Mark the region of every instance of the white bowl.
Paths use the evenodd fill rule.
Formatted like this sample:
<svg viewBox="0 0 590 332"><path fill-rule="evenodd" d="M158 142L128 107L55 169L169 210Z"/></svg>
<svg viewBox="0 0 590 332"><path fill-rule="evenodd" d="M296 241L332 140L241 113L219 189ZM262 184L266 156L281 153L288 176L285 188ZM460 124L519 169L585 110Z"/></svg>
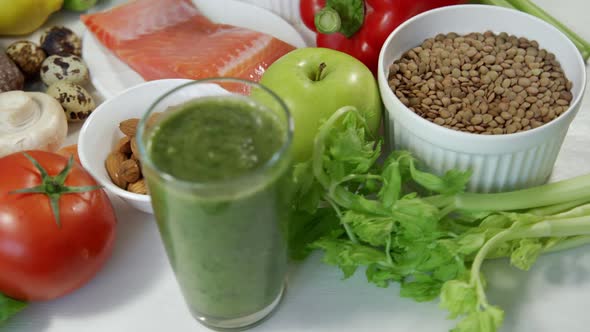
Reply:
<svg viewBox="0 0 590 332"><path fill-rule="evenodd" d="M586 81L585 65L579 52L568 38L553 26L533 16L514 10L498 7L478 5L461 5L441 8L422 13L405 22L390 34L380 52L378 74L378 81L382 98L386 109L385 120L386 141L391 148L409 150L432 171L441 174L452 168L472 169L473 174L468 187L468 191L489 192L509 190L542 184L548 179L570 124L580 107ZM551 122L534 129L518 133L492 136L466 133L445 128L424 119L410 110L397 98L388 85L389 66L406 51L421 44L423 40L433 37L440 33L451 33L466 34L472 32L484 32L488 30L507 33L537 41L541 47L555 54L567 77L573 84L572 92L573 98L569 109Z"/></svg>
<svg viewBox="0 0 590 332"><path fill-rule="evenodd" d="M108 190L138 210L153 214L150 197L126 191L113 184L108 175L105 166L105 160L117 142L123 135L118 128L118 124L122 121L131 118L140 118L146 113L153 102L166 92L178 86L191 81L186 79L164 79L142 83L126 90L102 103L85 122L79 134L78 149L80 160L84 168L89 171L98 182Z"/></svg>

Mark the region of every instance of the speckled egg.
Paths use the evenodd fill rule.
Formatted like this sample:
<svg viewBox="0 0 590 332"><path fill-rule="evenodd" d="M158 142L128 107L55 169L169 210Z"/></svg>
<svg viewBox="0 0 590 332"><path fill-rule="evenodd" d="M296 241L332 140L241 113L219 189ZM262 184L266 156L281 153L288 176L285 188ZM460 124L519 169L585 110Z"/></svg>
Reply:
<svg viewBox="0 0 590 332"><path fill-rule="evenodd" d="M73 122L77 122L84 121L92 112L95 108L95 103L91 95L81 86L77 84L65 81L59 81L49 86L46 93L55 98L62 106L66 114L68 121Z"/></svg>
<svg viewBox="0 0 590 332"><path fill-rule="evenodd" d="M40 38L40 45L48 55L60 54L62 55L67 54L71 54L79 56L81 55L81 39L73 31L66 27L62 26L53 26L44 31Z"/></svg>
<svg viewBox="0 0 590 332"><path fill-rule="evenodd" d="M21 40L22 41L17 41L9 45L6 50L6 53L28 78L38 75L43 62L46 58L46 54L42 48L31 41Z"/></svg>
<svg viewBox="0 0 590 332"><path fill-rule="evenodd" d="M48 86L59 81L64 81L77 84L85 84L89 79L88 68L80 57L73 55L51 55L44 60L42 64L40 73L42 81Z"/></svg>

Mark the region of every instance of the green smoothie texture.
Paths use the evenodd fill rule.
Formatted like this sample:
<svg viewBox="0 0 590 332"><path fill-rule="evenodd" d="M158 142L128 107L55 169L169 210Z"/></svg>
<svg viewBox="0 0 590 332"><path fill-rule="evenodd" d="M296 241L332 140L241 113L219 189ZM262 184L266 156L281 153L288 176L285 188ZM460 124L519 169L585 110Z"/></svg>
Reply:
<svg viewBox="0 0 590 332"><path fill-rule="evenodd" d="M263 165L277 152L284 143L285 137L284 130L273 112L240 97L233 97L229 100L212 97L208 97L188 102L182 105L157 128L150 145L150 157L157 167L179 179L200 182L213 182L225 179L234 179Z"/></svg>
<svg viewBox="0 0 590 332"><path fill-rule="evenodd" d="M196 187L183 186L162 176L161 172L148 167L144 169L160 233L173 269L186 301L194 315L211 321L238 318L253 314L269 306L282 292L287 265L286 222L289 201L284 189L289 167L289 157L267 165L284 144L287 136L275 113L243 98L225 96L200 98L181 105L173 110L148 134L146 148L148 157L156 168L186 182L197 183Z"/></svg>

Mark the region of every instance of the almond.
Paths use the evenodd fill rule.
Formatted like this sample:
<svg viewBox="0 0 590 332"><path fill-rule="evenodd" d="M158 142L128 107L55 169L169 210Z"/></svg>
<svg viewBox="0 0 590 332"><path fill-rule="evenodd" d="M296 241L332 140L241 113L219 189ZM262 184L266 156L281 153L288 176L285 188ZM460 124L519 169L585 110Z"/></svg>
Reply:
<svg viewBox="0 0 590 332"><path fill-rule="evenodd" d="M138 164L134 159L129 159L121 163L118 173L119 177L125 181L131 183L135 182L139 180L141 176L141 172Z"/></svg>
<svg viewBox="0 0 590 332"><path fill-rule="evenodd" d="M123 134L124 134L129 137L134 137L136 134L137 127L140 119L136 118L131 118L133 119L128 119L123 121L119 124L119 128Z"/></svg>
<svg viewBox="0 0 590 332"><path fill-rule="evenodd" d="M105 162L105 166L108 174L114 184L123 189L125 189L127 185L127 181L122 179L119 174L119 170L122 164L127 158L123 153L119 152L111 152L108 156Z"/></svg>
<svg viewBox="0 0 590 332"><path fill-rule="evenodd" d="M132 137L130 140L130 146L132 153L132 158L138 160L139 160L139 151L137 145L137 141L135 137Z"/></svg>
<svg viewBox="0 0 590 332"><path fill-rule="evenodd" d="M160 112L155 112L151 114L147 121L146 126L148 128L154 125L158 122L158 118L162 115L161 114Z"/></svg>
<svg viewBox="0 0 590 332"><path fill-rule="evenodd" d="M132 153L130 142L130 138L127 136L122 137L117 143L114 151L124 153L122 154L128 155Z"/></svg>
<svg viewBox="0 0 590 332"><path fill-rule="evenodd" d="M134 193L143 194L147 194L147 189L145 181L145 179L141 179L137 181L132 183L129 183L127 187L127 190Z"/></svg>

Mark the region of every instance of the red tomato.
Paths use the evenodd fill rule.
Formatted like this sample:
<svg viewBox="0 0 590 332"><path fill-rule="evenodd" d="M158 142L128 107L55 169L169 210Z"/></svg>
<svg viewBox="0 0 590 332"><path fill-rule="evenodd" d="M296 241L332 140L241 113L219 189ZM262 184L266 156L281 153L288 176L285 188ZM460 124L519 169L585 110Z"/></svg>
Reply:
<svg viewBox="0 0 590 332"><path fill-rule="evenodd" d="M10 193L15 190L39 186L42 182L41 172L20 152L0 158L0 293L19 300L34 301L54 299L73 291L84 285L98 272L112 252L116 230L116 218L111 204L105 192L99 188L83 192L61 194L58 201L60 220L59 224L52 210L49 197L43 193ZM26 152L45 169L49 176L55 176L65 168L68 160L61 155L40 151ZM72 188L83 186L97 186L96 181L77 163L73 163L71 170L65 179L65 185Z"/></svg>
<svg viewBox="0 0 590 332"><path fill-rule="evenodd" d="M68 158L73 155L75 161L76 161L81 164L79 157L77 144L75 144L71 145L65 146L58 150L57 153L64 156Z"/></svg>

